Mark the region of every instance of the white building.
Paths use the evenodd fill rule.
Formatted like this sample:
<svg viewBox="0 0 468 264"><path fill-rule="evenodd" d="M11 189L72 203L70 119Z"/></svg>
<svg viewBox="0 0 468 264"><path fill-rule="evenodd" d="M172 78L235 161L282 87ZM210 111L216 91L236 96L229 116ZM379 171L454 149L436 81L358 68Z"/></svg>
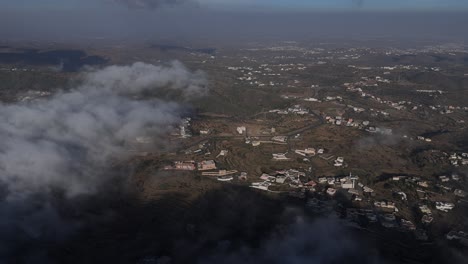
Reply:
<svg viewBox="0 0 468 264"><path fill-rule="evenodd" d="M244 126L240 126L242 127L237 127L237 132L240 134L244 134L246 131L246 127Z"/></svg>

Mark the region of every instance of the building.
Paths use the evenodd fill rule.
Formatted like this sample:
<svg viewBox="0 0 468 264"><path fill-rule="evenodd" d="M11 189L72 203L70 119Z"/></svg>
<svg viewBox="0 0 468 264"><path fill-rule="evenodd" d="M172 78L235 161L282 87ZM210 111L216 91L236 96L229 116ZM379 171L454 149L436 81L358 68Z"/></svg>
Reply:
<svg viewBox="0 0 468 264"><path fill-rule="evenodd" d="M441 210L439 211L447 212L453 209L456 206L452 203L438 202L436 202L436 209Z"/></svg>
<svg viewBox="0 0 468 264"><path fill-rule="evenodd" d="M198 170L202 171L209 170L215 170L217 168L215 162L212 160L208 160L206 161L202 161L198 163Z"/></svg>
<svg viewBox="0 0 468 264"><path fill-rule="evenodd" d="M335 195L337 190L333 188L328 188L326 192L327 192L328 195L333 196Z"/></svg>
<svg viewBox="0 0 468 264"><path fill-rule="evenodd" d="M287 142L287 137L285 136L273 136L271 140L276 142L285 143Z"/></svg>
<svg viewBox="0 0 468 264"><path fill-rule="evenodd" d="M172 166L165 167L165 169L184 170L192 171L196 169L195 162L193 161L175 161L174 164L174 166L170 167Z"/></svg>
<svg viewBox="0 0 468 264"><path fill-rule="evenodd" d="M344 158L342 157L338 157L334 162L334 166L336 167L340 167L343 166L344 160Z"/></svg>
<svg viewBox="0 0 468 264"><path fill-rule="evenodd" d="M202 172L202 175L205 176L225 176L235 174L239 172L235 170L226 171L228 170L218 170L220 171L208 172Z"/></svg>
<svg viewBox="0 0 468 264"><path fill-rule="evenodd" d="M307 148L303 150L295 150L295 153L302 156L314 156L316 155L316 151L315 148Z"/></svg>
<svg viewBox="0 0 468 264"><path fill-rule="evenodd" d="M425 214L425 216L424 214L421 220L423 224L428 224L432 223L433 219L434 218L430 215Z"/></svg>
<svg viewBox="0 0 468 264"><path fill-rule="evenodd" d="M355 184L354 180L347 180L346 182L342 182L341 187L344 189L354 189L355 185Z"/></svg>
<svg viewBox="0 0 468 264"><path fill-rule="evenodd" d="M457 188L454 192L455 195L459 197L463 197L462 198L466 197L466 193L467 194L465 191L458 189Z"/></svg>
<svg viewBox="0 0 468 264"><path fill-rule="evenodd" d="M276 154L272 154L273 156L273 160L280 161L285 161L290 159L286 157L286 154L282 153L278 153Z"/></svg>
<svg viewBox="0 0 468 264"><path fill-rule="evenodd" d="M241 172L240 177L239 175L238 179L243 181L247 180L247 172Z"/></svg>
<svg viewBox="0 0 468 264"><path fill-rule="evenodd" d="M430 215L432 212L428 207L427 205L422 205L420 206L419 207L419 208L421 212L421 213Z"/></svg>
<svg viewBox="0 0 468 264"><path fill-rule="evenodd" d="M246 127L244 126L240 126L242 127L237 127L237 131L239 134L243 134L246 133Z"/></svg>

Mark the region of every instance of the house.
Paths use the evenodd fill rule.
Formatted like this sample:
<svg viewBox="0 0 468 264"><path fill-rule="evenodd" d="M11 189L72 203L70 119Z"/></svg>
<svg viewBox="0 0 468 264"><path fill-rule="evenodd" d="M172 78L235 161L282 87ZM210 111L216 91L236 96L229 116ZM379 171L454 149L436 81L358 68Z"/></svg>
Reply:
<svg viewBox="0 0 468 264"><path fill-rule="evenodd" d="M295 150L295 153L302 156L314 156L316 155L316 151L315 148L307 148L303 150Z"/></svg>
<svg viewBox="0 0 468 264"><path fill-rule="evenodd" d="M202 175L205 176L225 176L235 174L239 172L235 170L226 171L228 170L218 170L220 171L208 172L202 172Z"/></svg>
<svg viewBox="0 0 468 264"><path fill-rule="evenodd" d="M285 136L275 136L270 140L278 142L285 143L287 142L287 137Z"/></svg>
<svg viewBox="0 0 468 264"><path fill-rule="evenodd" d="M237 127L237 132L240 134L244 134L246 131L246 127L244 126L240 126L242 127Z"/></svg>
<svg viewBox="0 0 468 264"><path fill-rule="evenodd" d="M418 181L417 184L422 187L427 187L425 188L429 187L429 183L426 181Z"/></svg>
<svg viewBox="0 0 468 264"><path fill-rule="evenodd" d="M416 228L414 224L410 221L409 220L401 219L401 223L400 223L402 227L408 230L415 230Z"/></svg>
<svg viewBox="0 0 468 264"><path fill-rule="evenodd" d="M439 176L439 180L442 182L447 182L451 179L446 176L444 174L443 176Z"/></svg>
<svg viewBox="0 0 468 264"><path fill-rule="evenodd" d="M291 159L287 158L285 153L275 153L277 154L272 154L273 156L273 160L280 161L284 161L289 160Z"/></svg>
<svg viewBox="0 0 468 264"><path fill-rule="evenodd" d="M453 209L456 206L452 203L438 202L436 202L436 209L441 210L439 211L447 212Z"/></svg>
<svg viewBox="0 0 468 264"><path fill-rule="evenodd" d="M241 172L239 177L238 178L238 179L243 181L247 180L247 172Z"/></svg>
<svg viewBox="0 0 468 264"><path fill-rule="evenodd" d="M275 179L275 182L278 183L283 184L288 177L284 175L277 175Z"/></svg>
<svg viewBox="0 0 468 264"><path fill-rule="evenodd" d="M308 182L303 185L308 186L315 187L317 184L315 181L310 181Z"/></svg>
<svg viewBox="0 0 468 264"><path fill-rule="evenodd" d="M220 176L216 178L218 179L216 180L225 182L228 181L232 181L234 178L232 176L228 175L229 176Z"/></svg>
<svg viewBox="0 0 468 264"><path fill-rule="evenodd" d="M338 157L334 162L334 166L336 167L340 167L343 166L344 160L344 158L342 157Z"/></svg>
<svg viewBox="0 0 468 264"><path fill-rule="evenodd" d="M255 182L257 183L252 183L251 188L254 188L262 190L268 190L268 187L272 184L269 182Z"/></svg>
<svg viewBox="0 0 468 264"><path fill-rule="evenodd" d="M419 208L421 212L421 213L430 215L432 212L428 207L427 205L422 205L420 206L419 207Z"/></svg>
<svg viewBox="0 0 468 264"><path fill-rule="evenodd" d="M326 192L327 192L328 195L333 196L334 196L337 190L333 188L328 188Z"/></svg>
<svg viewBox="0 0 468 264"><path fill-rule="evenodd" d="M389 202L382 201L380 202L374 202L374 206L378 208L387 209L395 210L396 209L395 204L395 203L388 201Z"/></svg>
<svg viewBox="0 0 468 264"><path fill-rule="evenodd" d="M326 177L321 177L319 178L318 179L319 183L322 184L329 182L328 181Z"/></svg>
<svg viewBox="0 0 468 264"><path fill-rule="evenodd" d="M228 150L221 150L220 153L215 157L217 158L221 156L226 156L228 152Z"/></svg>
<svg viewBox="0 0 468 264"><path fill-rule="evenodd" d="M195 162L193 161L175 161L173 166L172 169L179 170L187 170L191 171L196 169Z"/></svg>
<svg viewBox="0 0 468 264"><path fill-rule="evenodd" d="M428 224L432 223L433 219L434 218L430 215L424 214L421 220L421 222L424 224Z"/></svg>
<svg viewBox="0 0 468 264"><path fill-rule="evenodd" d="M462 198L466 197L467 193L465 191L458 189L457 188L454 192L455 195L459 197L463 197Z"/></svg>
<svg viewBox="0 0 468 264"><path fill-rule="evenodd" d="M202 135L206 135L209 134L210 131L208 129L206 130L200 130L200 134Z"/></svg>
<svg viewBox="0 0 468 264"><path fill-rule="evenodd" d="M198 163L198 170L202 171L209 170L215 170L217 168L215 162L212 160L206 160Z"/></svg>
<svg viewBox="0 0 468 264"><path fill-rule="evenodd" d="M355 185L355 180L347 179L345 180L347 181L342 182L341 185L343 189L354 189Z"/></svg>
<svg viewBox="0 0 468 264"><path fill-rule="evenodd" d="M264 173L260 176L260 179L265 181L268 180L269 177L272 177L268 174Z"/></svg>

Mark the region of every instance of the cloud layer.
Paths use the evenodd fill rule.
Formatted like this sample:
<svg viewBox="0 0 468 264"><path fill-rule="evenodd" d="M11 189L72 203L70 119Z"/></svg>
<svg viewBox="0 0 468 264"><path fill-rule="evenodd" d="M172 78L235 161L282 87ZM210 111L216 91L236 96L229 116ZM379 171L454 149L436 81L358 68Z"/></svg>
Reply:
<svg viewBox="0 0 468 264"><path fill-rule="evenodd" d="M136 100L126 94L136 94L143 91L156 91L163 88L179 91L182 96L196 96L206 92L206 80L202 72L191 72L179 62L174 62L169 65L161 66L138 63L128 66L111 66L101 70L85 72L79 86L69 91L60 93L48 99L12 105L0 105L0 195L0 235L5 243L0 241L0 264L6 255L11 254L14 243L7 240L24 236L27 238L56 237L62 227L65 231L71 226L60 224L62 221L47 197L53 192L59 190L69 199L82 195L95 193L110 176L105 173L111 161L128 156L129 147L139 135L151 137L157 144L180 120L180 104L158 100Z"/></svg>

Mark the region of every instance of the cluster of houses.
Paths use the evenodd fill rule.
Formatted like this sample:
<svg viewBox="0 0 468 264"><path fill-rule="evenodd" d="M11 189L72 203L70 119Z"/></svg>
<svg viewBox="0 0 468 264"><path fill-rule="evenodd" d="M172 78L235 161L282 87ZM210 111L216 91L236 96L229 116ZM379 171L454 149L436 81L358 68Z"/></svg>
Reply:
<svg viewBox="0 0 468 264"><path fill-rule="evenodd" d="M269 174L263 173L260 177L261 182L253 182L251 185L252 188L254 188L268 191L270 186L276 184L287 184L293 188L298 188L306 186L307 183L303 183L300 178L307 175L303 172L292 169L277 171L273 174Z"/></svg>
<svg viewBox="0 0 468 264"><path fill-rule="evenodd" d="M348 193L353 196L355 201L361 201L363 195L374 195L374 190L367 186L359 182L358 183L359 177L351 174L349 176L341 177L318 177L318 184L329 186L327 187L326 192L329 196L334 196L338 189L342 189L347 190Z"/></svg>
<svg viewBox="0 0 468 264"><path fill-rule="evenodd" d="M203 176L208 176L215 177L219 181L225 182L233 180L235 175L237 175L238 180L243 181L247 180L247 172L242 172L239 174L237 170L217 170L216 164L214 160L205 160L198 162L191 160L189 161L174 161L172 165L165 166L164 170L192 171L200 171ZM220 155L224 153L225 156L228 153L225 151L221 151Z"/></svg>
<svg viewBox="0 0 468 264"><path fill-rule="evenodd" d="M193 171L197 170L200 171L215 170L217 169L216 164L214 160L205 160L198 162L196 162L192 160L189 161L175 161L174 160L173 165L169 165L164 167L164 170L176 170L189 171Z"/></svg>
<svg viewBox="0 0 468 264"><path fill-rule="evenodd" d="M452 165L458 167L456 166L461 166L468 165L468 153L453 153L449 156L449 160Z"/></svg>
<svg viewBox="0 0 468 264"><path fill-rule="evenodd" d="M46 91L34 91L30 90L24 94L20 95L18 99L19 101L24 102L32 101L37 99L51 95L51 93Z"/></svg>
<svg viewBox="0 0 468 264"><path fill-rule="evenodd" d="M322 148L317 149L313 148L306 148L302 150L300 149L298 149L294 150L295 153L301 156L308 157L312 157L316 155L319 155L324 154L325 150Z"/></svg>
<svg viewBox="0 0 468 264"><path fill-rule="evenodd" d="M358 121L351 118L345 118L341 116L337 116L333 117L329 116L326 116L325 119L327 123L332 124L339 126L343 125L344 126L350 127L354 127L362 129L369 125L371 123L368 121Z"/></svg>
<svg viewBox="0 0 468 264"><path fill-rule="evenodd" d="M339 126L340 126L343 124L345 124L347 126L358 126L360 125L356 122L355 121L354 123L352 118L346 119L341 116L332 117L330 116L326 116L325 119L327 123L333 124Z"/></svg>
<svg viewBox="0 0 468 264"><path fill-rule="evenodd" d="M273 76L281 76L285 72L297 71L302 71L306 69L306 65L299 63L295 64L292 63L288 64L262 64L255 68L253 67L240 67L228 66L227 69L229 70L241 72L242 76L237 77L237 80L244 82L246 82L251 85L260 87L269 86L278 86L283 85L283 83L275 82L267 78Z"/></svg>
<svg viewBox="0 0 468 264"><path fill-rule="evenodd" d="M369 93L370 92L365 92L358 86L362 86L362 82L355 83L344 83L346 90L352 92L356 92L362 97L366 98L370 98L379 103L384 104L393 108L397 110L402 110L409 109L413 111L417 110L423 106L421 105L417 105L410 101L402 100L404 101L393 102L389 100L384 100L376 96ZM460 106L446 105L448 106L440 105L429 105L429 109L437 111L441 114L450 114L457 110L468 111L468 106ZM416 90L420 93L424 93L428 94L432 96L436 94L442 94L442 91L436 90ZM384 111L377 112L385 116L389 116L389 113Z"/></svg>
<svg viewBox="0 0 468 264"><path fill-rule="evenodd" d="M327 123L336 125L337 126L341 126L352 127L360 129L364 129L366 131L370 133L376 133L386 135L392 135L393 132L392 129L380 127L369 126L370 122L366 120L364 121L358 121L351 118L344 118L341 116L332 117L330 116L326 116L325 119Z"/></svg>
<svg viewBox="0 0 468 264"><path fill-rule="evenodd" d="M299 105L295 105L293 106L283 110L279 109L275 109L269 110L269 113L275 113L281 115L295 114L300 115L304 115L309 114L309 110Z"/></svg>
<svg viewBox="0 0 468 264"><path fill-rule="evenodd" d="M359 82L355 83L345 83L343 84L345 87L347 91L353 92L357 92L361 97L366 98L370 98L377 102L381 104L384 104L393 108L397 110L402 110L406 109L411 106L412 106L411 110L417 110L418 108L417 106L413 106L413 103L409 101L402 101L394 102L389 100L385 100L362 90L362 88L358 87L358 86L362 83ZM389 116L388 112L378 110L374 110L374 112L381 114L385 116Z"/></svg>
<svg viewBox="0 0 468 264"><path fill-rule="evenodd" d="M383 227L390 228L400 228L406 231L415 231L416 227L413 222L410 221L403 218L397 218L395 213L399 211L398 210L393 202L385 201L379 201L374 203L374 209L363 209L349 208L347 211L347 218L353 221L359 221L363 219L370 223L375 223L379 222Z"/></svg>

